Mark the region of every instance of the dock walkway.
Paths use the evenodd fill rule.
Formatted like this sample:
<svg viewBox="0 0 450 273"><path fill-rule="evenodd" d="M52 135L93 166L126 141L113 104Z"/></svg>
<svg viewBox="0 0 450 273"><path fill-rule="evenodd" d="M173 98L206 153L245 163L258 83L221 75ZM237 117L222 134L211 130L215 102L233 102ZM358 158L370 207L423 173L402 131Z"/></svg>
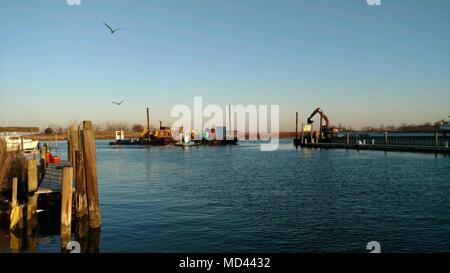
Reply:
<svg viewBox="0 0 450 273"><path fill-rule="evenodd" d="M443 146L425 146L403 145L393 145L371 144L353 144L331 143L304 143L300 144L294 140L294 144L300 146L300 147L311 148L339 149L347 149L366 150L389 151L415 152L430 153L450 154L450 148Z"/></svg>
<svg viewBox="0 0 450 273"><path fill-rule="evenodd" d="M62 171L63 167L67 167L70 164L66 161L62 161L58 164L51 164L53 163L48 164L44 177L41 182L38 188L37 193L38 194L57 193L60 193L62 188Z"/></svg>

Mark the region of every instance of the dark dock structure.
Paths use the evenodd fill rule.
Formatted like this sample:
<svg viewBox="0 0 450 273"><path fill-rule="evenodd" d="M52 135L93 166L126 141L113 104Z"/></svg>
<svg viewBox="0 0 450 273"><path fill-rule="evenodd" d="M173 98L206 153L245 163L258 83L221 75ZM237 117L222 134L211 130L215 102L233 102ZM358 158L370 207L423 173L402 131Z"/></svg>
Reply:
<svg viewBox="0 0 450 273"><path fill-rule="evenodd" d="M34 151L24 157L24 168L16 171L21 175L13 178L10 202L8 210L11 247L12 252L36 252L39 237L53 235L60 235L62 252L98 252L101 221L99 206L95 135L91 121L85 121L77 127L70 127L68 131L68 160L54 160L47 145L43 145L39 151ZM76 241L71 241L73 234Z"/></svg>
<svg viewBox="0 0 450 273"><path fill-rule="evenodd" d="M396 134L386 131L375 135L364 132L344 132L324 138L318 133L311 131L304 131L298 132L298 113L296 113L296 126L295 137L292 142L296 147L318 149L345 149L362 150L385 151L410 152L444 154L450 154L450 147L449 149L450 138L447 134L439 132L437 127L434 133L422 134Z"/></svg>

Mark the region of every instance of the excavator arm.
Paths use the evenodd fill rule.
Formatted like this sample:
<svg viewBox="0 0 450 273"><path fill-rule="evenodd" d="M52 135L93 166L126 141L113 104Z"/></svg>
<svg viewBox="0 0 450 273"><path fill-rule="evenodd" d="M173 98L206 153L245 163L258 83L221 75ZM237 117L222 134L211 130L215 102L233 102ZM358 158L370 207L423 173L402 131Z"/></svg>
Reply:
<svg viewBox="0 0 450 273"><path fill-rule="evenodd" d="M321 118L325 121L325 126L327 126L328 127L330 122L328 116L324 114L322 110L320 108L316 108L312 113L308 119L307 120L308 124L312 124L314 121L312 119L316 114L320 114Z"/></svg>

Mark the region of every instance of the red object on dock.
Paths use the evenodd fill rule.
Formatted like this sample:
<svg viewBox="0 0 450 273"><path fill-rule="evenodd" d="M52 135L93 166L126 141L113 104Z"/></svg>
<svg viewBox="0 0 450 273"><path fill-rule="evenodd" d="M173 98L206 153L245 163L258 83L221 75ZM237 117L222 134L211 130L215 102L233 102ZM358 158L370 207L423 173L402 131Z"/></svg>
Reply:
<svg viewBox="0 0 450 273"><path fill-rule="evenodd" d="M50 163L51 163L51 158L52 156L50 152L47 152L46 157L46 161Z"/></svg>
<svg viewBox="0 0 450 273"><path fill-rule="evenodd" d="M60 157L58 156L53 156L52 155L51 160L50 162L54 164L59 164L60 162Z"/></svg>

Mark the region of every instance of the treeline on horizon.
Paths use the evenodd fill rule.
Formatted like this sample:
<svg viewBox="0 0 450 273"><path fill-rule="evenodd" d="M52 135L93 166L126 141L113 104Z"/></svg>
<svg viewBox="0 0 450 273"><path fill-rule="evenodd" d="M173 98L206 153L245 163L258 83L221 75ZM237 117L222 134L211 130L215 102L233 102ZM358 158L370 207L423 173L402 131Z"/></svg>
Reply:
<svg viewBox="0 0 450 273"><path fill-rule="evenodd" d="M108 121L102 124L93 124L94 130L97 131L114 131L121 130L126 131L141 132L146 128L142 125L137 123L130 126L129 123L125 122L118 122ZM71 122L69 125L64 127L59 125L54 124L50 124L48 127L43 129L42 132L45 134L61 134L65 133L70 126L76 126L80 123L78 122ZM151 126L152 129L155 126Z"/></svg>
<svg viewBox="0 0 450 273"><path fill-rule="evenodd" d="M393 125L369 126L362 127L361 129L358 129L347 126L335 126L342 132L353 132L357 131L372 132L382 131L405 132L434 132L435 128L440 125L446 122L445 120L442 120L434 122L427 122L422 124L418 124L410 123L412 124L402 123L397 126ZM146 126L137 123L132 125L126 122L122 121L118 122L111 121L107 121L102 124L94 124L94 131L116 131L120 130L132 132L142 132ZM51 124L46 128L41 131L45 134L62 134L66 132L69 126L76 126L80 123L76 122L73 122L69 125L64 127L59 125ZM156 127L151 124L151 128L153 129Z"/></svg>
<svg viewBox="0 0 450 273"><path fill-rule="evenodd" d="M428 122L421 124L410 124L402 123L398 126L392 125L387 126L383 125L377 127L371 126L364 126L361 130L357 130L351 127L340 126L339 130L345 132L345 131L349 132L356 131L375 132L379 131L404 132L433 132L442 124L447 122L445 120L441 120L433 123L432 122Z"/></svg>

